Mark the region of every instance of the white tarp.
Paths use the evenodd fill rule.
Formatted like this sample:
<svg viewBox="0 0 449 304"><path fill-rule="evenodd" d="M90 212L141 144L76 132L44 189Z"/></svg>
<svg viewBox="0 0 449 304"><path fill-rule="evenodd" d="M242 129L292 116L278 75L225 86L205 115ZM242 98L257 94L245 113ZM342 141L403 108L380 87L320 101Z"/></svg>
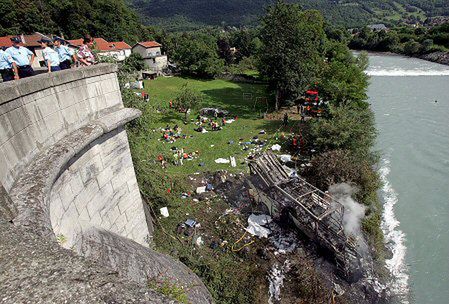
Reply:
<svg viewBox="0 0 449 304"><path fill-rule="evenodd" d="M263 238L267 238L270 233L271 233L270 229L263 227L265 225L271 222L272 220L270 216L266 215L259 215L251 214L248 219L248 226L246 229L247 232L253 235Z"/></svg>

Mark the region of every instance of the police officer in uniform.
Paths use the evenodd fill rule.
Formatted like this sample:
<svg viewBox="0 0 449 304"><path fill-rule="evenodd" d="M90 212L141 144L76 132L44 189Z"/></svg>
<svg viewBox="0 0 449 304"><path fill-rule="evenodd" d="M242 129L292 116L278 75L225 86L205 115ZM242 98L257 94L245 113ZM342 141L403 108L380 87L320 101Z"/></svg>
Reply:
<svg viewBox="0 0 449 304"><path fill-rule="evenodd" d="M30 50L20 45L22 40L18 37L12 37L11 40L14 46L9 47L6 51L12 58L16 62L18 73L20 78L24 78L29 77L34 75L34 71L31 66L34 60L35 56Z"/></svg>
<svg viewBox="0 0 449 304"><path fill-rule="evenodd" d="M0 72L3 82L11 81L11 80L15 79L19 79L17 67L11 56L7 53L5 52L5 48L0 48Z"/></svg>
<svg viewBox="0 0 449 304"><path fill-rule="evenodd" d="M45 61L48 68L48 73L52 72L61 71L60 64L59 56L58 53L48 45L52 42L48 39L42 38L42 39L38 41L43 49L42 53Z"/></svg>
<svg viewBox="0 0 449 304"><path fill-rule="evenodd" d="M75 55L74 54L73 50L71 50L68 46L61 44L65 41L63 39L55 36L54 38L53 36L53 41L55 48L56 52L58 53L60 62L60 66L61 70L70 69L72 61L71 62L72 57L74 62L76 63L77 60Z"/></svg>

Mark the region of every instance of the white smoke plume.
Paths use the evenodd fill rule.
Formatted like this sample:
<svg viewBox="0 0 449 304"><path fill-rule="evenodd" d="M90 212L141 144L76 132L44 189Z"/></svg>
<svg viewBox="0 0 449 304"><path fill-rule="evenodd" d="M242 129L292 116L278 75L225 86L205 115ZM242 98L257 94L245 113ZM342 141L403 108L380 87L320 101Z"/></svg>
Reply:
<svg viewBox="0 0 449 304"><path fill-rule="evenodd" d="M356 188L346 183L341 183L329 186L329 194L335 198L339 202L344 206L345 210L343 218L343 222L345 233L348 235L352 235L356 237L362 237L361 230L361 221L365 214L365 207L357 202L351 197L357 190Z"/></svg>

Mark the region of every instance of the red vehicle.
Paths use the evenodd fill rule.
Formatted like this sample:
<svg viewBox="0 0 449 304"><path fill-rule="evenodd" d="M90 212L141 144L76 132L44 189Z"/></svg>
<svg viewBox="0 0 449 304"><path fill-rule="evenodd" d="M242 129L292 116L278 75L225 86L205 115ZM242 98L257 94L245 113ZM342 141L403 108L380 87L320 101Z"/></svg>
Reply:
<svg viewBox="0 0 449 304"><path fill-rule="evenodd" d="M314 90L307 90L305 96L305 101L309 103L318 103L319 101L318 91Z"/></svg>
<svg viewBox="0 0 449 304"><path fill-rule="evenodd" d="M323 101L320 99L318 90L309 90L305 92L304 101L304 108L307 115L314 116L321 116L323 113L325 105Z"/></svg>

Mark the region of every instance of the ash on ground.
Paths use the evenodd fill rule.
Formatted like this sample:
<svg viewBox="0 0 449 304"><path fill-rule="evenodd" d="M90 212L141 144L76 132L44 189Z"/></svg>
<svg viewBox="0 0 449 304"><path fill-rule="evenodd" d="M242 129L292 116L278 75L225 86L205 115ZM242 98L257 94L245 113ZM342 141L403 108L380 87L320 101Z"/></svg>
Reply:
<svg viewBox="0 0 449 304"><path fill-rule="evenodd" d="M288 223L280 222L276 218L265 226L270 232L267 245L258 251L258 255L267 261L270 266L267 275L267 290L269 290L269 303L277 303L389 303L388 289L374 276L372 261L366 257L363 262L365 273L363 278L354 283L349 283L336 274L337 270L332 257L308 239ZM224 170L208 176L207 180L214 185L214 192L229 204L232 208L230 212L237 212L248 217L252 214L269 214L265 206L258 204L253 200L246 182L248 177L243 174L229 174ZM315 301L308 302L307 298ZM322 299L317 302L316 299Z"/></svg>

